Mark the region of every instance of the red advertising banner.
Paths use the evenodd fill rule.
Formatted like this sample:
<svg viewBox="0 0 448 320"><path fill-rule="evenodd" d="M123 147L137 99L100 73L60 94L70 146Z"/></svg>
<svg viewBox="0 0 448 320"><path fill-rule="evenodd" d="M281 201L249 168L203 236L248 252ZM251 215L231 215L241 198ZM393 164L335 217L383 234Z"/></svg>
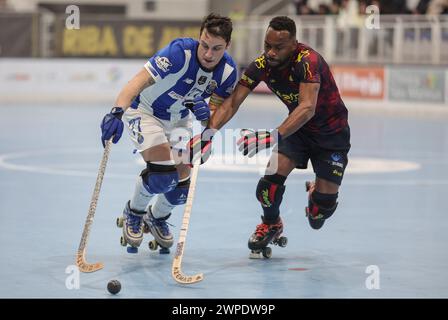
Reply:
<svg viewBox="0 0 448 320"><path fill-rule="evenodd" d="M332 66L332 72L340 92L342 98L380 99L384 99L385 95L385 73L383 67L371 67L349 66L339 66Z"/></svg>

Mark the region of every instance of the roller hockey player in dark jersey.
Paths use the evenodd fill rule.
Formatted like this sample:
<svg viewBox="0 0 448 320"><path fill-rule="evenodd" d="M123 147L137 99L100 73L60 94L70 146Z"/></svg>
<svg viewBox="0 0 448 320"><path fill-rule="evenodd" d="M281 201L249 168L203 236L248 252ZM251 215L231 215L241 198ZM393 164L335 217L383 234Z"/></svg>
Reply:
<svg viewBox="0 0 448 320"><path fill-rule="evenodd" d="M202 163L210 156L212 135L231 119L247 96L263 80L272 92L276 94L289 110L289 116L275 130L242 130L238 145L243 154L251 157L260 150L275 146L265 176L259 180L256 190L256 197L261 204L263 211L262 221L249 239L249 248L254 251L260 251L272 242L285 246L286 242L281 235L283 227L279 209L285 189L285 182L292 169L306 169L310 159L316 176L314 181L305 183L308 194L308 205L305 209L310 226L314 229L320 229L326 220L332 216L338 204L338 193L348 161L347 155L350 148L350 129L348 123L348 112L341 98L328 65L322 56L310 47L296 41L296 27L294 21L287 17L282 16L271 19L265 35L264 53L254 60L243 73L232 95L224 101L211 118L207 129L190 141L190 147L194 157L199 157L197 150L201 150ZM201 149L192 147L200 145ZM270 167L275 167L273 173Z"/></svg>

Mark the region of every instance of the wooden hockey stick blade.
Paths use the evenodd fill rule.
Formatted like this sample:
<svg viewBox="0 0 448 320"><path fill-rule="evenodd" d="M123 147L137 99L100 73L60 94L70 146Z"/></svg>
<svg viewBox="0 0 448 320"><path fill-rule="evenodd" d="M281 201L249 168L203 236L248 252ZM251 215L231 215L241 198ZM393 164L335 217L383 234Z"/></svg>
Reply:
<svg viewBox="0 0 448 320"><path fill-rule="evenodd" d="M176 251L173 263L172 271L172 275L175 280L179 283L184 284L191 284L196 283L202 281L204 277L202 273L197 274L190 276L184 275L181 269L181 262L183 254L183 252L184 242L179 242L177 245Z"/></svg>
<svg viewBox="0 0 448 320"><path fill-rule="evenodd" d="M85 273L89 273L94 272L100 270L104 268L104 264L100 262L91 264L86 261L85 259L85 255L84 251L81 251L77 253L76 263L80 271Z"/></svg>
<svg viewBox="0 0 448 320"><path fill-rule="evenodd" d="M100 262L92 264L88 263L85 258L85 253L91 226L93 222L97 204L102 183L107 164L110 151L111 143L111 139L107 141L105 146L102 159L100 164L100 168L97 177L94 190L90 204L81 239L78 250L76 256L76 264L81 272L85 272L88 273L98 271L104 267L103 263Z"/></svg>
<svg viewBox="0 0 448 320"><path fill-rule="evenodd" d="M183 274L181 267L185 244L189 223L194 196L199 166L199 163L196 163L193 167L190 179L190 185L189 189L183 217L182 224L174 258L173 261L171 273L176 282L183 284L191 284L196 283L202 281L204 277L202 273L190 276Z"/></svg>

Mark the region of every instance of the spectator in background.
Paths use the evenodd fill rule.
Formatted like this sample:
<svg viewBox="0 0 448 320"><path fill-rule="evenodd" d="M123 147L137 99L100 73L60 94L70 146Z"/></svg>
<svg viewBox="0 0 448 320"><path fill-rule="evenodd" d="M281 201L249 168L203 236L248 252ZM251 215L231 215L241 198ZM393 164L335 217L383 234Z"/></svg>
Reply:
<svg viewBox="0 0 448 320"><path fill-rule="evenodd" d="M333 0L331 5L330 6L330 10L332 14L338 14L341 6L342 0Z"/></svg>
<svg viewBox="0 0 448 320"><path fill-rule="evenodd" d="M428 6L431 1L432 0L420 0L416 7L413 11L414 14L426 14L427 10L428 10Z"/></svg>
<svg viewBox="0 0 448 320"><path fill-rule="evenodd" d="M308 0L294 0L294 4L296 9L296 14L299 15L308 15L315 14L315 13L308 5Z"/></svg>
<svg viewBox="0 0 448 320"><path fill-rule="evenodd" d="M319 4L318 10L318 14L321 15L327 15L332 13L329 7L325 4Z"/></svg>
<svg viewBox="0 0 448 320"><path fill-rule="evenodd" d="M428 6L427 13L427 14L432 15L448 14L448 0L431 0Z"/></svg>
<svg viewBox="0 0 448 320"><path fill-rule="evenodd" d="M357 27L362 25L362 19L359 14L359 8L358 10L359 5L357 0L342 0L341 5L338 16L338 26L342 28L349 27Z"/></svg>

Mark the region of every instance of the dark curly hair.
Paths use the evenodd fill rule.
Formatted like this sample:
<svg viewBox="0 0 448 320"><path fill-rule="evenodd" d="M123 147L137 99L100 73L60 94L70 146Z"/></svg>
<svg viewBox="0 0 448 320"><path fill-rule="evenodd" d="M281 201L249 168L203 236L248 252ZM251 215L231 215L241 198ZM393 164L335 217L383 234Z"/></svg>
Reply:
<svg viewBox="0 0 448 320"><path fill-rule="evenodd" d="M270 25L268 26L277 31L281 31L285 30L289 32L291 37L296 37L296 26L294 21L288 17L286 16L277 16L272 19L269 24Z"/></svg>
<svg viewBox="0 0 448 320"><path fill-rule="evenodd" d="M231 41L232 26L232 22L230 18L221 16L217 14L211 13L203 19L200 31L200 36L205 28L211 35L223 38L227 44Z"/></svg>

